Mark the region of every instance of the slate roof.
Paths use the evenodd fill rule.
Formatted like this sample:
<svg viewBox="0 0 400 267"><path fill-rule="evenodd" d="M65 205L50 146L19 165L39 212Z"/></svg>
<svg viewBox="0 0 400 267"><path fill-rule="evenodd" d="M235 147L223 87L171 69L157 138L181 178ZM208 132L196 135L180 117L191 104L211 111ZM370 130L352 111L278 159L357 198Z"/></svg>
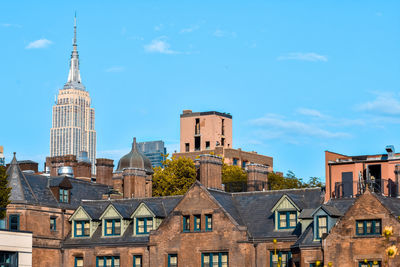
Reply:
<svg viewBox="0 0 400 267"><path fill-rule="evenodd" d="M317 209L323 202L323 195L320 188L311 188L309 189L294 189L259 192L231 193L226 193L218 190L208 189L210 193L221 205L240 225L247 226L250 238L261 239L283 238L296 239L301 232L300 225L295 229L291 231L275 231L274 216L271 209L282 196L285 195L292 199L301 210L306 209Z"/></svg>
<svg viewBox="0 0 400 267"><path fill-rule="evenodd" d="M9 184L12 188L10 197L11 203L23 203L35 205L41 205L51 207L56 207L68 209L75 209L79 207L82 199L102 199L102 195L108 193L110 189L108 186L66 177L51 177L27 173L23 173L19 167L15 155L7 171ZM50 188L52 186L56 186L67 178L72 187L70 190L70 203L60 203L58 199L55 198Z"/></svg>
<svg viewBox="0 0 400 267"><path fill-rule="evenodd" d="M296 242L293 246L294 247L317 247L321 246L321 241L315 241L314 238L314 233L313 229L314 225L314 222L311 222L305 230L300 236Z"/></svg>

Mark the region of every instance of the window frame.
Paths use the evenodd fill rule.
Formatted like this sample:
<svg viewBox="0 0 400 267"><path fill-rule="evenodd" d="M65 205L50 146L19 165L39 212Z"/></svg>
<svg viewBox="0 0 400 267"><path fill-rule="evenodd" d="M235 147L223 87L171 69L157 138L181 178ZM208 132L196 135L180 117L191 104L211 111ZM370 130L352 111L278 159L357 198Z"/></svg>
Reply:
<svg viewBox="0 0 400 267"><path fill-rule="evenodd" d="M362 261L359 261L359 265L357 266L362 267L363 267L363 265L371 266L371 267L375 266L373 264L374 260L368 260L368 263L365 263L363 259ZM382 262L381 260L377 260L378 264L378 267L381 267L382 266Z"/></svg>
<svg viewBox="0 0 400 267"><path fill-rule="evenodd" d="M74 222L74 237L89 237L90 235L90 221L88 220L77 220L75 221ZM89 233L87 234L85 234L85 223L89 223ZM82 233L81 235L77 235L77 225L81 225L81 233Z"/></svg>
<svg viewBox="0 0 400 267"><path fill-rule="evenodd" d="M179 262L178 261L178 254L176 253L170 253L172 254L168 254L168 267L178 267ZM176 257L176 265L171 265L171 259L172 257Z"/></svg>
<svg viewBox="0 0 400 267"><path fill-rule="evenodd" d="M75 267L81 267L77 265L77 261L80 260L82 260L83 265L81 266L84 267L83 257L75 257L74 266Z"/></svg>
<svg viewBox="0 0 400 267"><path fill-rule="evenodd" d="M50 217L50 231L57 231L57 225L56 220L57 222L57 217Z"/></svg>
<svg viewBox="0 0 400 267"><path fill-rule="evenodd" d="M143 267L143 259L142 255L133 255L133 267ZM136 259L140 259L140 265L136 265Z"/></svg>
<svg viewBox="0 0 400 267"><path fill-rule="evenodd" d="M185 232L190 232L190 215L185 215L181 217L183 218L183 220L182 231Z"/></svg>
<svg viewBox="0 0 400 267"><path fill-rule="evenodd" d="M151 232L150 231L154 229L154 218L152 217L137 217L135 221L136 223L136 235L147 235ZM143 220L144 225L143 226L144 231L143 233L139 232L139 220ZM147 221L150 220L152 221L152 229L148 230L147 227Z"/></svg>
<svg viewBox="0 0 400 267"><path fill-rule="evenodd" d="M297 216L297 211L290 210L288 211L277 211L277 222L278 228L279 230L284 229L294 229L296 228L298 223ZM281 214L285 214L286 216L286 227L282 227L281 224L281 218L280 220ZM290 214L294 214L295 216L296 225L293 227L294 226L290 226Z"/></svg>
<svg viewBox="0 0 400 267"><path fill-rule="evenodd" d="M316 216L316 225L317 223L316 232L316 239L319 240L323 237L321 236L319 236L319 232L320 228L324 228L326 229L326 233L328 233L328 216L324 215L318 215L320 216ZM325 227L321 227L319 224L319 218L325 218L326 220L326 225Z"/></svg>
<svg viewBox="0 0 400 267"><path fill-rule="evenodd" d="M62 203L69 203L69 189L59 188L59 202Z"/></svg>
<svg viewBox="0 0 400 267"><path fill-rule="evenodd" d="M212 231L213 229L213 218L212 214L206 214L205 217L205 231ZM208 220L208 219L210 219L210 224Z"/></svg>
<svg viewBox="0 0 400 267"><path fill-rule="evenodd" d="M380 219L367 219L363 220L356 220L355 224L356 228L356 232L355 230L356 236L377 236L382 234L382 220ZM371 233L367 233L367 224L368 222L372 222L372 224L371 228L372 232ZM360 222L363 224L363 228L362 226L363 231L364 232L360 233L358 225ZM376 222L379 222L379 232L376 232Z"/></svg>
<svg viewBox="0 0 400 267"><path fill-rule="evenodd" d="M119 218L111 218L109 219L104 219L104 236L121 236L122 232L122 220ZM111 234L107 234L107 222L112 222L111 229ZM117 235L116 230L115 224L118 220L120 224L120 225L119 233Z"/></svg>
<svg viewBox="0 0 400 267"><path fill-rule="evenodd" d="M200 232L201 230L201 215L197 214L198 215L194 215L193 218L194 218L193 220L194 222L193 227L193 231L196 232ZM198 228L197 225L197 221L198 223Z"/></svg>
<svg viewBox="0 0 400 267"><path fill-rule="evenodd" d="M115 260L118 259L120 261L120 256L119 258L119 256L97 256L96 259L96 267L107 267L106 262L107 259L110 258L111 258L111 267L116 267L115 264ZM103 262L103 266L99 265L99 260L102 259L103 259L104 263ZM121 267L121 262L120 262L119 263L118 267Z"/></svg>
<svg viewBox="0 0 400 267"><path fill-rule="evenodd" d="M287 258L286 267L289 267L292 261L292 253L289 251L276 251L277 256L278 254L278 260L280 256L281 258L282 256L282 254L287 254ZM275 251L270 251L270 265L271 267L275 266L273 264L273 256L275 255Z"/></svg>
<svg viewBox="0 0 400 267"><path fill-rule="evenodd" d="M225 255L227 256L227 267L229 266L229 253L227 252L209 252L205 253L202 253L201 258L201 267L204 267L204 258L205 256L209 256L210 263L209 261L209 267L222 267L222 256ZM214 255L218 255L218 261L217 266L214 266L214 264L212 260Z"/></svg>
<svg viewBox="0 0 400 267"><path fill-rule="evenodd" d="M9 225L9 230L14 231L19 231L20 229L20 214L10 214L9 217L9 221L8 219ZM17 218L17 222L16 223L17 229L12 229L13 224L11 222L12 218L13 218L15 217Z"/></svg>

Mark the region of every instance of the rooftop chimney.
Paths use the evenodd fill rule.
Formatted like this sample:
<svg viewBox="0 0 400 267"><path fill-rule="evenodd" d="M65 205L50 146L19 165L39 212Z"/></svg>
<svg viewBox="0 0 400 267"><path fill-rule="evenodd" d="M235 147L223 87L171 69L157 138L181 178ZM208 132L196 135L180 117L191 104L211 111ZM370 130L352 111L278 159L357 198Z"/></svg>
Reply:
<svg viewBox="0 0 400 267"><path fill-rule="evenodd" d="M385 149L387 151L388 155L388 159L390 159L394 158L395 150L394 146L392 145L387 145Z"/></svg>

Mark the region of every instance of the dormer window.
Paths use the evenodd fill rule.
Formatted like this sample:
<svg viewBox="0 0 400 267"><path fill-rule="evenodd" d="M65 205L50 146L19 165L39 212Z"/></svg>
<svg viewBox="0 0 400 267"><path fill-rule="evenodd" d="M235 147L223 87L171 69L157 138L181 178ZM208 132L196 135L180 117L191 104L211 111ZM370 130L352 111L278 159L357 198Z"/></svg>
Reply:
<svg viewBox="0 0 400 267"><path fill-rule="evenodd" d="M75 224L74 233L75 237L88 237L90 234L90 222L85 220L86 221L75 221L74 224Z"/></svg>
<svg viewBox="0 0 400 267"><path fill-rule="evenodd" d="M117 236L121 234L121 220L119 219L106 219L105 221L104 219L105 225L105 227L104 232L106 236Z"/></svg>
<svg viewBox="0 0 400 267"><path fill-rule="evenodd" d="M325 235L328 231L328 221L327 216L318 216L317 219L317 234L316 239L321 239L324 233Z"/></svg>
<svg viewBox="0 0 400 267"><path fill-rule="evenodd" d="M297 222L297 212L295 211L279 211L278 214L278 228L281 229L292 229L296 228Z"/></svg>
<svg viewBox="0 0 400 267"><path fill-rule="evenodd" d="M148 217L146 218L137 218L136 221L136 232L138 235L143 234L149 234L149 233L153 228L153 219L152 217Z"/></svg>
<svg viewBox="0 0 400 267"><path fill-rule="evenodd" d="M67 189L60 188L59 191L59 201L62 203L69 203L69 190Z"/></svg>

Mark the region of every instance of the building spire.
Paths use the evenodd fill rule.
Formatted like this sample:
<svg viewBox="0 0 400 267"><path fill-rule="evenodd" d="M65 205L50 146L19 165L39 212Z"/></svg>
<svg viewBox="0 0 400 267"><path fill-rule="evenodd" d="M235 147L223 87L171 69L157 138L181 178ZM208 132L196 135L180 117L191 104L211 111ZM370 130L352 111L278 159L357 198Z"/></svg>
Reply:
<svg viewBox="0 0 400 267"><path fill-rule="evenodd" d="M67 83L65 84L64 89L72 89L70 88L85 90L85 88L81 82L81 80L79 68L79 57L77 49L77 28L76 17L76 13L75 11L74 22L74 31L73 46L73 50L71 54L70 67Z"/></svg>

